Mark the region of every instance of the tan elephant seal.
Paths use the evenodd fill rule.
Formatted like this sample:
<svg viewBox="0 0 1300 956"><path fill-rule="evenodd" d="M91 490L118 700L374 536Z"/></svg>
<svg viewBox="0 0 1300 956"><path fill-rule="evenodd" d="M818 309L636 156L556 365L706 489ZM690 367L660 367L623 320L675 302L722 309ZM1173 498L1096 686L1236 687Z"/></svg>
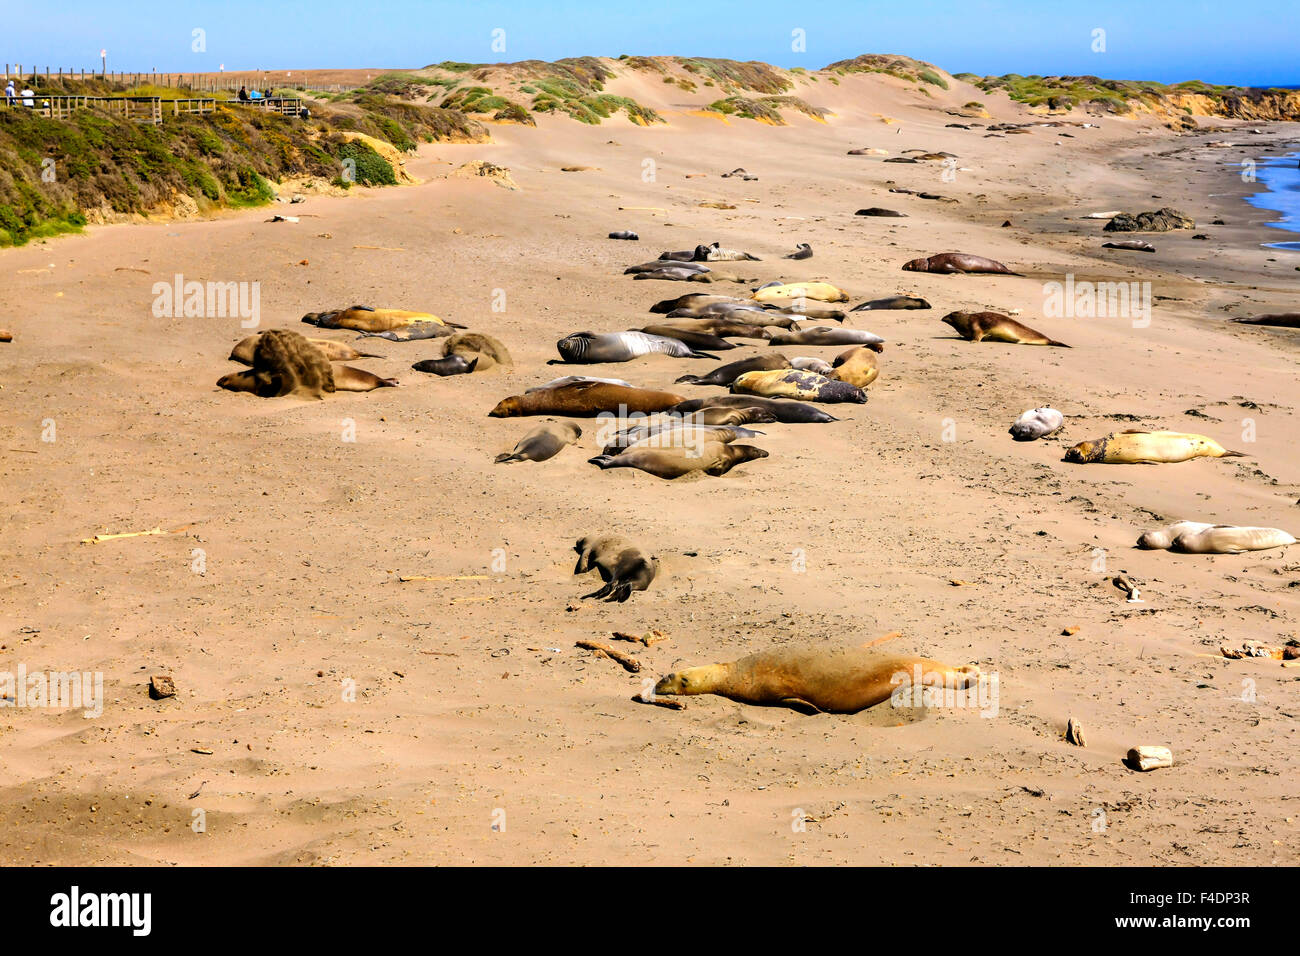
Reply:
<svg viewBox="0 0 1300 956"><path fill-rule="evenodd" d="M327 359L332 362L353 360L369 357L381 357L373 353L363 353L344 343L322 338L306 338L308 342L322 351ZM245 338L235 345L229 357L233 361L252 366L257 343L264 332Z"/></svg>
<svg viewBox="0 0 1300 956"><path fill-rule="evenodd" d="M460 331L443 340L443 358L460 356L468 361L478 359L473 368L477 371L484 371L498 365L510 367L513 363L509 352L501 342L491 336L476 332Z"/></svg>
<svg viewBox="0 0 1300 956"><path fill-rule="evenodd" d="M832 364L833 368L828 377L864 389L879 377L879 367L874 350L867 346L857 346L846 351L837 356Z"/></svg>
<svg viewBox="0 0 1300 956"><path fill-rule="evenodd" d="M922 688L965 690L979 679L978 667L954 667L925 658L884 654L868 648L837 648L831 649L779 648L747 656L735 662L707 665L674 672L659 679L653 693L672 695L714 694L748 704L788 706L805 712L856 713L905 692L908 698L919 673Z"/></svg>
<svg viewBox="0 0 1300 956"><path fill-rule="evenodd" d="M730 389L734 394L749 394L772 398L783 398L826 403L862 403L867 400L866 395L860 388L843 381L833 380L817 373L792 368L763 371L753 371L742 374L731 384Z"/></svg>
<svg viewBox="0 0 1300 956"><path fill-rule="evenodd" d="M928 257L913 259L903 265L902 270L909 271L942 274L992 274L1017 275L1000 262L985 257L962 253L943 253Z"/></svg>
<svg viewBox="0 0 1300 956"><path fill-rule="evenodd" d="M501 400L489 414L493 417L510 417L524 415L547 414L577 417L593 417L603 414L625 415L637 412L647 414L666 410L684 401L683 397L669 392L608 384L601 382L578 382L529 392Z"/></svg>
<svg viewBox="0 0 1300 956"><path fill-rule="evenodd" d="M715 441L707 441L702 443L669 448L643 447L630 448L615 455L601 455L588 460L603 470L627 467L633 468L670 481L696 472L719 478L740 463L768 457L767 450L748 445L731 444Z"/></svg>
<svg viewBox="0 0 1300 956"><path fill-rule="evenodd" d="M531 430L517 443L512 451L498 455L495 460L496 464L523 461L542 462L554 457L567 445L575 444L582 434L581 428L573 424L565 422L547 422Z"/></svg>
<svg viewBox="0 0 1300 956"><path fill-rule="evenodd" d="M579 555L574 571L575 575L584 574L594 569L600 573L604 586L595 592L583 596L583 600L594 598L621 603L626 601L633 591L646 591L658 572L659 564L657 557L644 555L640 549L622 537L609 535L593 535L577 539L574 549Z"/></svg>
<svg viewBox="0 0 1300 956"><path fill-rule="evenodd" d="M755 292L752 298L759 302L769 302L784 299L809 299L825 302L844 302L849 300L848 293L826 282L797 282L784 284L769 285Z"/></svg>
<svg viewBox="0 0 1300 956"><path fill-rule="evenodd" d="M249 391L261 397L280 397L289 395L320 399L337 389L331 364L323 353L299 333L287 330L270 330L259 336L255 347L251 370L223 376L217 383L220 387L235 391Z"/></svg>
<svg viewBox="0 0 1300 956"><path fill-rule="evenodd" d="M1227 450L1213 439L1198 434L1163 431L1149 432L1138 430L1129 430L1110 434L1102 438L1081 442L1066 451L1063 461L1075 463L1176 463L1202 457L1245 457L1244 453Z"/></svg>
<svg viewBox="0 0 1300 956"><path fill-rule="evenodd" d="M1236 554L1289 546L1296 543L1296 538L1285 531L1275 528L1204 524L1183 520L1153 532L1147 532L1139 538L1138 545L1144 548L1163 548L1177 552L1193 554Z"/></svg>
<svg viewBox="0 0 1300 956"><path fill-rule="evenodd" d="M1017 344L1063 347L1070 347L1022 324L1009 316L987 311L975 313L958 311L950 313L942 319L968 341L977 342L986 340Z"/></svg>
<svg viewBox="0 0 1300 956"><path fill-rule="evenodd" d="M422 323L431 323L439 325L451 325L437 316L429 313L392 309L378 309L358 305L345 309L304 315L302 321L323 328L341 328L364 332L384 332L408 327Z"/></svg>

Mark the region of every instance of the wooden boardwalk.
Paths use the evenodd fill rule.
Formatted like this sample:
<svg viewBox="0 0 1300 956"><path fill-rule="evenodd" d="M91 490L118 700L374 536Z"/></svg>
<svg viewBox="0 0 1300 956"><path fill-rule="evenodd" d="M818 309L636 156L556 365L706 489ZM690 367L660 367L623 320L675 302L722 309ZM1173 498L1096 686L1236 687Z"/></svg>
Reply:
<svg viewBox="0 0 1300 956"><path fill-rule="evenodd" d="M287 116L299 116L302 108L302 99L287 97L266 97L250 100L202 98L165 99L160 97L133 96L46 95L34 91L29 107L19 88L19 95L12 104L12 108L29 109L54 119L67 119L78 109L96 109L128 119L156 124L162 123L165 117L186 114L211 114L218 103L241 108L258 109Z"/></svg>

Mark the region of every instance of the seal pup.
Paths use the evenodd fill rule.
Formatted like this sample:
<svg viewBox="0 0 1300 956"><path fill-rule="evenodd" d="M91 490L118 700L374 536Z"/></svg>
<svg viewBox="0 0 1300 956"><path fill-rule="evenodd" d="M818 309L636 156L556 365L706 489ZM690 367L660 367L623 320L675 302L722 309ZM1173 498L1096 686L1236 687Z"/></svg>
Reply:
<svg viewBox="0 0 1300 956"><path fill-rule="evenodd" d="M630 388L635 386L623 380L608 378L601 378L590 376L571 375L558 378L546 383L526 389L526 394L544 389L581 382L591 382L618 385Z"/></svg>
<svg viewBox="0 0 1300 956"><path fill-rule="evenodd" d="M437 316L430 313L393 309L377 309L368 306L356 305L347 309L316 313L309 313L303 316L302 322L324 328L341 328L367 332L382 332L405 328L422 323L431 323L437 325L452 325Z"/></svg>
<svg viewBox="0 0 1300 956"><path fill-rule="evenodd" d="M818 326L792 331L784 331L773 334L769 341L769 345L797 345L823 346L846 345L865 345L878 352L883 351L884 339L880 336L865 330Z"/></svg>
<svg viewBox="0 0 1300 956"><path fill-rule="evenodd" d="M895 296L868 301L855 306L851 311L878 310L915 310L930 309L931 305L922 298L906 296Z"/></svg>
<svg viewBox="0 0 1300 956"><path fill-rule="evenodd" d="M768 457L769 453L763 449L748 445L730 444L717 441L705 441L691 446L662 448L644 447L629 448L615 455L599 455L588 461L604 470L627 467L643 471L661 479L672 480L697 472L718 478L741 463Z"/></svg>
<svg viewBox="0 0 1300 956"><path fill-rule="evenodd" d="M496 455L495 463L506 463L522 461L542 462L554 458L564 447L576 443L582 434L582 429L572 423L551 421L544 423L529 431L520 439L511 452Z"/></svg>
<svg viewBox="0 0 1300 956"><path fill-rule="evenodd" d="M791 367L799 370L812 372L830 377L834 367L824 360L816 357L796 357L789 360Z"/></svg>
<svg viewBox="0 0 1300 956"><path fill-rule="evenodd" d="M608 239L639 241L639 235L633 231L625 230L618 230L608 234Z"/></svg>
<svg viewBox="0 0 1300 956"><path fill-rule="evenodd" d="M378 337L389 341L404 342L451 336L455 330L452 326L438 324L430 322L421 322L409 327L401 332L395 331L368 332L362 331L357 341L369 337Z"/></svg>
<svg viewBox="0 0 1300 956"><path fill-rule="evenodd" d="M936 274L995 274L1018 275L1007 268L1004 264L988 258L970 254L953 252L935 255L911 260L902 266L903 271L925 272Z"/></svg>
<svg viewBox="0 0 1300 956"><path fill-rule="evenodd" d="M796 247L796 251L783 257L784 259L801 260L810 258L814 255L809 243L799 243Z"/></svg>
<svg viewBox="0 0 1300 956"><path fill-rule="evenodd" d="M762 261L757 257L745 251L723 248L718 241L706 246L702 245L697 247L695 251L695 257L697 261Z"/></svg>
<svg viewBox="0 0 1300 956"><path fill-rule="evenodd" d="M716 351L723 351L737 348L736 344L708 331L701 329L691 329L665 323L646 326L634 331L665 338L676 339L694 350L710 349Z"/></svg>
<svg viewBox="0 0 1300 956"><path fill-rule="evenodd" d="M444 376L470 373L474 371L480 359L476 356L468 360L464 355L456 354L444 358L424 360L415 363L411 366L413 370Z"/></svg>
<svg viewBox="0 0 1300 956"><path fill-rule="evenodd" d="M525 415L550 414L574 417L594 417L603 413L620 415L638 412L646 414L662 411L672 408L684 401L683 397L669 392L594 382L579 382L528 392L522 395L508 397L500 401L489 414L493 417L511 417Z"/></svg>
<svg viewBox="0 0 1300 956"><path fill-rule="evenodd" d="M372 353L361 352L344 343L322 338L309 338L305 340L320 350L330 362L349 361L367 357L382 357ZM248 366L252 366L257 343L264 331L247 337L236 344L229 355L229 359Z"/></svg>
<svg viewBox="0 0 1300 956"><path fill-rule="evenodd" d="M730 386L731 393L757 395L772 398L786 398L826 403L864 403L868 398L863 390L846 382L830 379L814 372L791 369L768 370L743 373Z"/></svg>
<svg viewBox="0 0 1300 956"><path fill-rule="evenodd" d="M1138 240L1129 240L1113 241L1104 243L1102 248L1108 248L1124 250L1142 251L1154 253L1156 250L1154 246L1145 240Z"/></svg>
<svg viewBox="0 0 1300 956"><path fill-rule="evenodd" d="M1279 314L1267 314L1246 318L1234 318L1230 320L1235 323L1291 328L1300 328L1300 313L1281 313Z"/></svg>
<svg viewBox="0 0 1300 956"><path fill-rule="evenodd" d="M717 358L715 356L697 351L679 339L633 331L610 333L599 333L585 331L572 334L558 341L556 346L563 362L588 364L614 362L625 362L649 354L663 354L675 357L696 358Z"/></svg>
<svg viewBox="0 0 1300 956"><path fill-rule="evenodd" d="M908 701L923 689L931 691L939 704L945 690L967 689L979 679L979 668L971 666L954 667L927 658L886 654L867 648L785 648L763 651L732 662L695 667L670 673L658 680L653 693L669 695L714 694L747 704L787 706L805 713L855 713L894 698Z"/></svg>
<svg viewBox="0 0 1300 956"><path fill-rule="evenodd" d="M951 312L941 320L952 327L963 338L969 341L978 342L986 340L1016 344L1062 347L1069 348L1065 343L1054 340L1028 327L1008 316L993 312Z"/></svg>
<svg viewBox="0 0 1300 956"><path fill-rule="evenodd" d="M1137 539L1136 546L1141 549L1154 550L1166 550L1170 548L1175 538L1184 533L1199 533L1215 526L1210 523L1195 522L1183 520L1172 523L1162 528L1145 532Z"/></svg>
<svg viewBox="0 0 1300 956"><path fill-rule="evenodd" d="M1064 417L1062 413L1047 405L1024 412L1009 429L1009 433L1017 441L1032 441L1054 433L1063 427Z"/></svg>
<svg viewBox="0 0 1300 956"><path fill-rule="evenodd" d="M782 299L810 299L826 302L841 302L848 301L849 297L844 291L828 283L822 282L796 282L781 284L769 284L757 290L752 297L755 301L766 302Z"/></svg>
<svg viewBox="0 0 1300 956"><path fill-rule="evenodd" d="M1201 554L1235 554L1289 546L1296 543L1296 538L1283 530L1274 528L1216 525L1199 531L1187 530L1174 537L1169 550L1182 553Z"/></svg>
<svg viewBox="0 0 1300 956"><path fill-rule="evenodd" d="M1138 430L1129 430L1110 434L1102 438L1081 442L1067 450L1063 460L1074 463L1176 463L1202 457L1246 457L1244 453L1226 450L1217 442L1203 435L1165 431L1149 432Z"/></svg>
<svg viewBox="0 0 1300 956"><path fill-rule="evenodd" d="M754 407L764 409L773 415L775 421L783 423L828 423L840 420L813 405L798 401L774 399L756 396L728 394L699 399L684 400L671 408L674 413L687 413L721 407L745 408Z"/></svg>
<svg viewBox="0 0 1300 956"><path fill-rule="evenodd" d="M835 359L828 377L864 389L879 377L879 366L873 350L868 346L857 346L838 355Z"/></svg>
<svg viewBox="0 0 1300 956"><path fill-rule="evenodd" d="M585 574L594 569L600 573L604 586L595 592L582 596L583 600L595 598L622 603L628 600L632 591L645 591L656 576L659 564L656 556L646 557L640 549L618 536L602 535L579 538L574 547L579 556L574 571L575 575Z"/></svg>
<svg viewBox="0 0 1300 956"><path fill-rule="evenodd" d="M673 251L667 251L659 253L659 260L664 261L676 261L687 262L694 261L696 250L691 248L691 250Z"/></svg>
<svg viewBox="0 0 1300 956"><path fill-rule="evenodd" d="M706 273L710 271L707 266L691 260L660 260L633 265L626 268L623 274L630 275L653 273L664 270L673 269L694 273Z"/></svg>
<svg viewBox="0 0 1300 956"><path fill-rule="evenodd" d="M506 347L494 337L482 333L461 331L447 338L443 343L443 358L462 356L465 360L477 359L477 363L466 370L487 370L497 365L511 366L513 361Z"/></svg>
<svg viewBox="0 0 1300 956"><path fill-rule="evenodd" d="M817 320L831 320L841 322L848 316L843 310L828 308L802 300L795 300L790 304L779 309L781 313L798 319ZM793 328L793 324L785 327Z"/></svg>

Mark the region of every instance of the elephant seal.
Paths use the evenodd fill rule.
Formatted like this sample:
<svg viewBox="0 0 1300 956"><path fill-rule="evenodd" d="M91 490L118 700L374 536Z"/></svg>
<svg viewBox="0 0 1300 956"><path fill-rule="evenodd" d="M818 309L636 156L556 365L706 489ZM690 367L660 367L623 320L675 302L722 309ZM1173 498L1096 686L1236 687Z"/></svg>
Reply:
<svg viewBox="0 0 1300 956"><path fill-rule="evenodd" d="M905 296L894 296L865 302L854 307L851 311L877 310L917 310L930 309L931 305L925 300L921 298Z"/></svg>
<svg viewBox="0 0 1300 956"><path fill-rule="evenodd" d="M832 309L809 303L805 300L795 300L789 305L784 307L779 311L798 320L831 320L841 322L848 316L844 311L837 309ZM786 328L793 328L792 324Z"/></svg>
<svg viewBox="0 0 1300 956"><path fill-rule="evenodd" d="M611 333L598 333L587 331L569 335L555 343L564 363L592 363L624 362L649 354L664 354L675 357L696 358L717 358L711 355L697 351L678 339L632 331Z"/></svg>
<svg viewBox="0 0 1300 956"><path fill-rule="evenodd" d="M604 586L595 592L582 596L583 600L595 598L622 603L628 600L632 591L645 591L658 573L659 562L656 556L646 557L641 550L623 538L610 535L594 535L577 539L574 549L579 555L574 571L575 575L584 574L594 569L599 572Z"/></svg>
<svg viewBox="0 0 1300 956"><path fill-rule="evenodd" d="M830 379L817 373L795 369L779 369L775 370L747 372L738 377L730 387L731 393L757 395L772 398L787 398L826 403L864 403L868 398L863 390L846 382Z"/></svg>
<svg viewBox="0 0 1300 956"><path fill-rule="evenodd" d="M659 261L676 262L690 262L695 260L696 250L673 251L666 251L659 254Z"/></svg>
<svg viewBox="0 0 1300 956"><path fill-rule="evenodd" d="M692 273L706 273L710 271L708 267L700 263L689 260L668 260L660 259L627 267L622 274L633 275L658 272L662 270L671 269L683 270Z"/></svg>
<svg viewBox="0 0 1300 956"><path fill-rule="evenodd" d="M252 369L224 376L217 383L220 387L235 391L249 391L261 397L280 397L291 395L298 397L319 399L336 390L334 372L326 356L299 333L288 330L269 330L260 335L254 349Z"/></svg>
<svg viewBox="0 0 1300 956"><path fill-rule="evenodd" d="M1297 539L1287 532L1274 528L1221 525L1209 525L1197 527L1185 527L1172 537L1167 549L1177 552L1196 554L1234 554L1289 546L1297 543ZM1175 526L1144 535L1139 540L1139 546L1151 547L1142 543L1144 539L1150 541L1150 534L1163 536ZM1192 522L1179 522L1178 525L1197 525Z"/></svg>
<svg viewBox="0 0 1300 956"><path fill-rule="evenodd" d="M669 695L714 694L747 704L788 706L806 713L855 713L893 698L897 707L917 696L912 689L931 691L931 696L921 695L921 701L941 703L945 691L969 688L979 679L979 668L967 666L954 667L926 658L885 654L866 648L778 648L747 656L737 661L691 668L667 674L658 681L653 693Z"/></svg>
<svg viewBox="0 0 1300 956"><path fill-rule="evenodd" d="M855 214L856 216L871 217L884 217L905 218L909 216L905 213L880 207L868 207L870 208L859 209Z"/></svg>
<svg viewBox="0 0 1300 956"><path fill-rule="evenodd" d="M636 233L628 230L618 230L608 234L608 239L638 241L640 236Z"/></svg>
<svg viewBox="0 0 1300 956"><path fill-rule="evenodd" d="M630 388L634 386L629 382L617 379L588 376L571 375L558 378L546 383L526 389L526 393L529 393L549 388L581 382L591 382L618 385Z"/></svg>
<svg viewBox="0 0 1300 956"><path fill-rule="evenodd" d="M376 309L366 306L357 305L347 309L316 313L309 313L303 316L302 321L322 328L341 328L367 332L384 332L424 323L439 325L451 325L435 315L429 313L390 309Z"/></svg>
<svg viewBox="0 0 1300 956"><path fill-rule="evenodd" d="M0 328L0 343L5 343L12 342L13 336L11 332Z"/></svg>
<svg viewBox="0 0 1300 956"><path fill-rule="evenodd" d="M927 258L919 258L911 260L902 266L903 271L924 272L938 274L994 274L1017 275L1000 262L976 255L954 252L934 255Z"/></svg>
<svg viewBox="0 0 1300 956"><path fill-rule="evenodd" d="M788 329L794 328L802 316L784 311L772 310L760 308L732 308L722 304L704 305L697 309L689 308L676 309L666 315L669 320L688 319L707 319L720 318L732 323L747 325L756 328L776 327Z"/></svg>
<svg viewBox="0 0 1300 956"><path fill-rule="evenodd" d="M630 448L615 455L601 455L588 460L603 470L628 467L640 470L665 480L672 480L698 471L715 478L723 475L740 463L768 457L769 453L763 449L748 445L731 444L715 441L705 441L684 447L655 448L651 447Z"/></svg>
<svg viewBox="0 0 1300 956"><path fill-rule="evenodd" d="M591 382L580 382L531 392L501 400L489 414L493 417L509 417L525 415L552 414L575 417L594 417L603 413L609 414L652 413L675 407L685 400L681 397L669 392Z"/></svg>
<svg viewBox="0 0 1300 956"><path fill-rule="evenodd" d="M709 334L723 338L741 338L767 340L771 334L765 326L755 321L744 321L723 315L709 315L696 317L669 316L666 320L656 323L657 327L668 329Z"/></svg>
<svg viewBox="0 0 1300 956"><path fill-rule="evenodd" d="M402 332L394 331L368 332L362 331L359 339L369 337L376 337L395 342L404 342L444 337L450 336L460 326L443 325L431 322L422 322L406 327Z"/></svg>
<svg viewBox="0 0 1300 956"><path fill-rule="evenodd" d="M797 282L782 284L769 284L756 291L752 297L757 302L768 302L781 299L810 299L826 302L841 302L848 301L848 295L842 290L828 283L820 282Z"/></svg>
<svg viewBox="0 0 1300 956"><path fill-rule="evenodd" d="M754 407L763 409L775 416L774 420L783 423L828 423L840 420L820 409L800 401L780 400L754 396L728 394L700 399L685 400L672 407L671 411L681 414L721 407L744 408Z"/></svg>
<svg viewBox="0 0 1300 956"><path fill-rule="evenodd" d="M634 331L649 335L676 340L694 350L707 349L722 351L736 349L736 344L705 330L690 329L665 323L650 325Z"/></svg>
<svg viewBox="0 0 1300 956"><path fill-rule="evenodd" d="M348 391L365 392L384 387L395 387L399 384L397 379L391 378L384 378L367 371L346 365L335 365L333 369L333 376L336 391Z"/></svg>
<svg viewBox="0 0 1300 956"><path fill-rule="evenodd" d="M695 261L762 261L757 257L743 251L723 248L718 241L706 246L702 245L697 247L695 251Z"/></svg>
<svg viewBox="0 0 1300 956"><path fill-rule="evenodd" d="M1290 328L1300 328L1300 313L1281 313L1279 314L1266 314L1248 318L1234 318L1230 320L1235 323Z"/></svg>
<svg viewBox="0 0 1300 956"><path fill-rule="evenodd" d="M368 357L381 357L372 353L361 352L344 343L322 338L307 338L306 340L321 351L329 361L348 361ZM248 366L252 366L257 343L263 332L245 338L235 345L228 359Z"/></svg>
<svg viewBox="0 0 1300 956"><path fill-rule="evenodd" d="M582 434L582 429L576 425L565 422L546 422L531 430L516 444L511 452L500 454L495 459L495 463L506 463L522 461L542 462L554 457L566 446L576 443Z"/></svg>
<svg viewBox="0 0 1300 956"><path fill-rule="evenodd" d="M873 350L866 346L857 346L842 353L835 358L829 377L864 389L879 377L879 366Z"/></svg>
<svg viewBox="0 0 1300 956"><path fill-rule="evenodd" d="M425 360L415 363L411 366L413 370L444 376L472 373L480 360L478 356L467 360L464 355L456 354L444 358Z"/></svg>
<svg viewBox="0 0 1300 956"><path fill-rule="evenodd" d="M866 330L818 326L794 331L782 331L771 336L769 345L799 345L822 346L849 345L865 345L878 352L883 351L885 339Z"/></svg>
<svg viewBox="0 0 1300 956"><path fill-rule="evenodd" d="M789 360L790 367L803 371L807 371L830 377L834 367L824 360L816 357L796 357Z"/></svg>
<svg viewBox="0 0 1300 956"><path fill-rule="evenodd" d="M1130 430L1110 434L1102 438L1081 442L1066 451L1063 461L1075 463L1174 463L1201 457L1246 457L1244 453L1228 450L1212 439L1198 434L1171 432L1147 432L1139 430Z"/></svg>
<svg viewBox="0 0 1300 956"><path fill-rule="evenodd" d="M671 421L651 426L642 425L623 430L604 446L603 455L617 455L629 449L642 448L697 448L711 442L729 444L738 440L760 436L766 433L738 426L698 425L676 425Z"/></svg>
<svg viewBox="0 0 1300 956"><path fill-rule="evenodd" d="M1154 246L1145 240L1122 240L1103 243L1102 248L1108 248L1126 250L1150 252L1154 253L1156 250Z"/></svg>
<svg viewBox="0 0 1300 956"><path fill-rule="evenodd" d="M806 243L797 244L795 252L784 257L785 259L800 260L811 258L813 254L810 244Z"/></svg>
<svg viewBox="0 0 1300 956"><path fill-rule="evenodd" d="M498 365L505 366L514 365L507 348L495 338L481 333L462 331L454 334L446 339L443 344L443 357L463 356L466 360L477 359L476 370L483 371Z"/></svg>
<svg viewBox="0 0 1300 956"><path fill-rule="evenodd" d="M1175 538L1185 533L1199 533L1215 526L1210 523L1184 521L1175 522L1160 529L1144 532L1135 543L1138 548L1150 550L1166 550L1170 548Z"/></svg>
<svg viewBox="0 0 1300 956"><path fill-rule="evenodd" d="M1017 441L1032 441L1054 433L1063 427L1064 417L1062 413L1047 405L1024 412L1009 429L1009 433Z"/></svg>
<svg viewBox="0 0 1300 956"><path fill-rule="evenodd" d="M969 341L978 342L985 340L1017 344L1061 347L1070 348L1064 343L1053 340L1008 316L993 312L951 312L941 320L958 332L961 337Z"/></svg>

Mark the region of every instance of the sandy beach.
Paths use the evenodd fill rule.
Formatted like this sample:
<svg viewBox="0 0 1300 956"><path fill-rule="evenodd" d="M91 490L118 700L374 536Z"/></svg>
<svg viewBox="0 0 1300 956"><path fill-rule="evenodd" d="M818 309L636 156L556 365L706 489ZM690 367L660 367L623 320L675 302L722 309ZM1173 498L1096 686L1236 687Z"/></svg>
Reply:
<svg viewBox="0 0 1300 956"><path fill-rule="evenodd" d="M1228 317L1294 310L1300 256L1260 246L1289 237L1241 199L1254 189L1231 164L1295 147L1295 126L1201 120L1205 132L1175 135L1152 118L1045 117L963 83L924 99L890 77L854 75L820 91L827 122L792 114L786 127L702 115L641 79L618 78L611 90L659 104L666 126L539 116L536 128L493 124L491 144L422 145L405 168L421 182L192 221L115 225L0 252L0 304L15 341L0 346L1 661L33 671L103 672L104 712L0 709L0 864L521 864L1249 865L1296 864L1297 671L1270 659L1224 660L1218 648L1299 637L1300 555L1293 548L1227 556L1136 550L1138 534L1176 519L1300 529L1296 331L1227 324ZM867 404L828 406L838 423L757 425L770 456L715 478L673 480L591 466L596 429L546 463L494 464L537 420L487 417L499 399L575 371L703 398L726 390L673 383L716 365L655 355L623 364L547 366L567 333L641 328L654 301L698 291L740 295L776 279L831 281L858 302L902 293L927 298L933 310L852 312L843 324L887 339ZM302 314L355 304L425 310L502 340L514 366L444 379L410 370L439 345L324 333L381 356L350 363L400 380L400 387L306 402L218 390L241 320L154 316L154 286L185 280L260 283L260 327L309 331ZM693 695L680 712L634 702L648 677L784 645L855 646L895 632L887 647L997 674L997 714L958 709L814 716ZM1073 465L1060 460L1069 445L1129 427L1205 433L1246 457L1156 465ZM656 582L623 605L579 600L594 580L573 575L575 539L615 531L660 557ZM1151 320L1044 316L1044 283L1075 280L1151 283ZM720 264L754 283L635 281L624 267L713 240L762 260ZM1111 250L1092 212L1169 207L1194 217L1197 229L1148 236L1156 254ZM1072 346L1068 350L963 341L939 320L955 309L1004 312ZM912 258L959 250L1003 261L1020 276L903 273ZM643 665L636 675L574 644L655 629L669 640L626 647ZM1017 444L1006 431L1021 412L1048 403L1067 416L1062 432ZM1120 762L1139 743L1171 747L1176 765L1144 775ZM846 155L856 147L952 152L956 166ZM518 190L448 175L474 159L508 167ZM947 123L1067 121L997 138ZM1128 603L1110 579L1122 572L1141 584L1142 603ZM175 698L149 699L154 674L174 677ZM1086 749L1062 739L1071 716L1088 728ZM782 352L832 359L843 347L783 347ZM902 210L906 219L855 217L868 205ZM171 533L82 543L84 538L157 529ZM730 362L771 348L750 343L721 357ZM959 201L930 201L889 189L929 190ZM955 115L978 98L992 118ZM616 228L639 232L637 243L605 239ZM802 241L814 258L783 260ZM739 166L758 179L719 178Z"/></svg>

